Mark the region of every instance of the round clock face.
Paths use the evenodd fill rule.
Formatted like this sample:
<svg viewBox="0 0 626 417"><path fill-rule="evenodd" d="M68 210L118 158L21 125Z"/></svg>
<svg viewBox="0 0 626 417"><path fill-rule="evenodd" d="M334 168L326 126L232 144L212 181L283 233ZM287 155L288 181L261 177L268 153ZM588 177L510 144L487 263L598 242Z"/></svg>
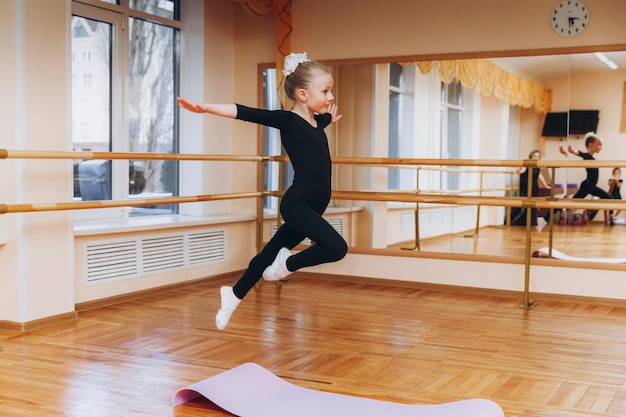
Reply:
<svg viewBox="0 0 626 417"><path fill-rule="evenodd" d="M581 33L587 27L589 19L589 12L585 4L577 0L563 0L557 4L552 13L551 18L551 23L552 27L557 34L567 37L575 36Z"/></svg>

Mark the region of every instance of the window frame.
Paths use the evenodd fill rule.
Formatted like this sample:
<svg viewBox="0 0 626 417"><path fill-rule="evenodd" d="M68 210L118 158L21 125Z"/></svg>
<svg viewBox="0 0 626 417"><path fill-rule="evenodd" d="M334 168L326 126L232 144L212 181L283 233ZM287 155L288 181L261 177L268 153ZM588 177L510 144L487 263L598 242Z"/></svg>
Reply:
<svg viewBox="0 0 626 417"><path fill-rule="evenodd" d="M185 6L185 0L180 0L178 15L179 20L174 20L151 14L129 7L129 0L119 0L117 5L99 0L72 0L71 5L70 18L77 16L110 24L112 28L110 81L110 151L128 152L130 148L129 111L129 58L130 45L129 34L130 19L138 19L157 24L179 31L180 47L177 53L183 54L184 25L180 17ZM75 221L80 222L128 220L131 216L132 206L73 211ZM111 165L111 200L129 199L129 160L112 160ZM181 145L180 112L175 105L173 124L174 152L179 152ZM179 96L183 83L183 73L184 59L181 56L178 69L174 74L175 79L174 94ZM180 167L177 166L177 184L175 185L176 195L180 194L182 188ZM180 213L179 205L175 204L171 215L176 215ZM68 55L68 66L72 68L72 54ZM162 214L154 213L151 217L162 217ZM73 138L69 137L70 147L73 147Z"/></svg>

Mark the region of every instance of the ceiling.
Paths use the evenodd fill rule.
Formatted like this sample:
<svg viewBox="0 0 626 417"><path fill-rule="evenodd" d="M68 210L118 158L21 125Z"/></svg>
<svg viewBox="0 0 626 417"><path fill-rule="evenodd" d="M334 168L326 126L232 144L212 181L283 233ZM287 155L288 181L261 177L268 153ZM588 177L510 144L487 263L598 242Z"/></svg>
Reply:
<svg viewBox="0 0 626 417"><path fill-rule="evenodd" d="M583 72L612 71L607 66L596 58L594 54L590 53L583 54L561 55L554 55L523 57L492 58L489 60L512 73L532 79L536 81L564 76L570 73L570 68L575 72ZM618 65L622 69L626 69L626 52L605 52L604 54Z"/></svg>

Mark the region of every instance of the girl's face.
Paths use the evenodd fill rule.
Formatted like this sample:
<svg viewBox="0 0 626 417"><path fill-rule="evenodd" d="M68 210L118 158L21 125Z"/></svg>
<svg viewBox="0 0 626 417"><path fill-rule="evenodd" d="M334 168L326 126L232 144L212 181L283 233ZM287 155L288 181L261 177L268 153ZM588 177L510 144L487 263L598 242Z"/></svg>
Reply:
<svg viewBox="0 0 626 417"><path fill-rule="evenodd" d="M590 143L589 148L590 153L599 153L602 149L603 145L603 141L600 139L596 139L594 142Z"/></svg>
<svg viewBox="0 0 626 417"><path fill-rule="evenodd" d="M531 154L531 159L536 160L542 159L541 158L541 154L539 152L535 152Z"/></svg>
<svg viewBox="0 0 626 417"><path fill-rule="evenodd" d="M305 90L306 94L306 103L309 110L322 114L328 112L330 104L335 99L332 93L332 89L334 84L332 76L328 73L319 71L312 79L309 85Z"/></svg>

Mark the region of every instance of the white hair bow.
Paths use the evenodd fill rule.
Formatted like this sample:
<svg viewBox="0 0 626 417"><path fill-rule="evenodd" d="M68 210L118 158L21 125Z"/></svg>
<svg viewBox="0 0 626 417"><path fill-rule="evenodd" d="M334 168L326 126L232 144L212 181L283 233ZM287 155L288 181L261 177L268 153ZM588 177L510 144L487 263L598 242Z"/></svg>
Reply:
<svg viewBox="0 0 626 417"><path fill-rule="evenodd" d="M283 74L286 77L294 72L299 65L304 62L309 60L306 52L302 53L292 53L286 56L284 62Z"/></svg>

